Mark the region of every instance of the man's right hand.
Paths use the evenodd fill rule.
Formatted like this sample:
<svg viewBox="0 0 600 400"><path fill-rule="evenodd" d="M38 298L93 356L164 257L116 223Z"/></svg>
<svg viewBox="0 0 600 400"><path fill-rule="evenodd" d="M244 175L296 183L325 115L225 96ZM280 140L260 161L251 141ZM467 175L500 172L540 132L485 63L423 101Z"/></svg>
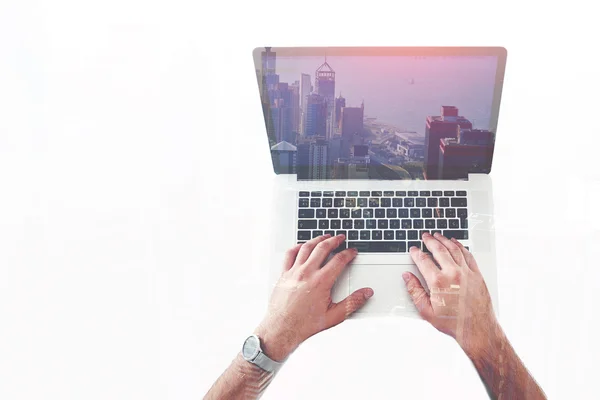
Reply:
<svg viewBox="0 0 600 400"><path fill-rule="evenodd" d="M493 311L490 296L482 275L472 254L458 241L449 239L437 233L433 236L425 232L422 240L432 254L426 253L415 247L410 248L411 256L425 280L429 289L429 293L424 289L419 280L413 273L405 272L403 276L409 293L421 316L439 330L455 338L468 355L473 355L487 345L488 338L496 333L499 327Z"/></svg>

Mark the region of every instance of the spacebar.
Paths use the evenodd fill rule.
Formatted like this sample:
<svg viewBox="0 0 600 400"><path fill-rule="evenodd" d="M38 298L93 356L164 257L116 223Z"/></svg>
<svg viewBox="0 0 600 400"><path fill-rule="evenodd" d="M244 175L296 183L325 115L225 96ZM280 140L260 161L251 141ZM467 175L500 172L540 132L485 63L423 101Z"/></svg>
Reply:
<svg viewBox="0 0 600 400"><path fill-rule="evenodd" d="M406 252L406 242L402 241L397 242L393 241L373 241L369 242L363 241L350 241L346 243L348 248L356 248L359 252L365 252L363 253L372 252Z"/></svg>

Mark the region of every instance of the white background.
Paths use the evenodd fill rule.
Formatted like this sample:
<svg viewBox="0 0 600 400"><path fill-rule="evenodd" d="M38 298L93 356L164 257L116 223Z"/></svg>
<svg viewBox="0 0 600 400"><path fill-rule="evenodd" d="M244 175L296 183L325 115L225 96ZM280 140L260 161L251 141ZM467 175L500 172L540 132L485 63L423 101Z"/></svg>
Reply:
<svg viewBox="0 0 600 400"><path fill-rule="evenodd" d="M596 169L600 154L598 24L595 14L580 1L561 2L453 1L430 2L264 1L3 1L0 10L0 399L196 399L202 397L261 318L265 303L265 260L270 233L261 221L270 208L272 172L250 51L258 45L502 45L509 50L493 171L496 217L501 324L522 359L551 398L591 398L596 391L600 349L596 319L600 272L598 259L600 174ZM484 390L472 366L455 344L420 320L354 320L312 338L297 351L268 390L264 399L382 399L485 398Z"/></svg>

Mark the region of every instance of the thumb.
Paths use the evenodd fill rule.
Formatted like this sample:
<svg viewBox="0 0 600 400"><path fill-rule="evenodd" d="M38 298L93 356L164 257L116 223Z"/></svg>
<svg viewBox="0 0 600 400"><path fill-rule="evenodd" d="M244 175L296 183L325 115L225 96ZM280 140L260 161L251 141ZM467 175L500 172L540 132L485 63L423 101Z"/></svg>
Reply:
<svg viewBox="0 0 600 400"><path fill-rule="evenodd" d="M429 296L421 284L418 278L413 274L409 272L404 272L402 276L406 284L407 289L410 296L418 311L422 318L428 321L433 317L433 309L430 300Z"/></svg>
<svg viewBox="0 0 600 400"><path fill-rule="evenodd" d="M362 307L374 293L371 288L363 288L357 290L340 302L332 305L328 312L328 322L329 327L337 325L344 321L347 317Z"/></svg>

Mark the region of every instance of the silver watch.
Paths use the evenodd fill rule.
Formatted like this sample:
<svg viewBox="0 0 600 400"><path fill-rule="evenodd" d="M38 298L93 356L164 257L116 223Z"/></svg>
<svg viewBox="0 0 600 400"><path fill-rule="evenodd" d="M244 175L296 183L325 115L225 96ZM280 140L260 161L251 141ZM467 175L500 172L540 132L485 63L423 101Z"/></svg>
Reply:
<svg viewBox="0 0 600 400"><path fill-rule="evenodd" d="M282 363L277 362L271 359L265 354L263 352L260 346L260 340L258 336L253 334L246 339L242 347L242 355L245 360L250 362L256 365L262 369L269 372L275 372L281 367Z"/></svg>

